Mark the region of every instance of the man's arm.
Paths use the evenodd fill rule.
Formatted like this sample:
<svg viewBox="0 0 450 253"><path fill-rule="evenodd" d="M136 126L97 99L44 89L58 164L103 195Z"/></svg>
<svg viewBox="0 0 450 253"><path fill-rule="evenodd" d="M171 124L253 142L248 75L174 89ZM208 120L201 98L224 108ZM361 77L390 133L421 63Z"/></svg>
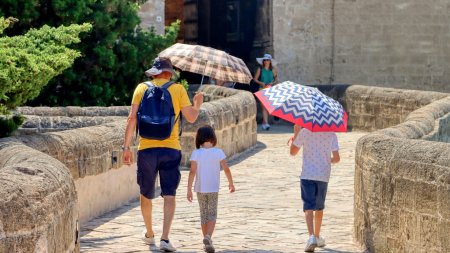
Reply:
<svg viewBox="0 0 450 253"><path fill-rule="evenodd" d="M132 104L131 107L130 113L128 117L123 146L124 150L123 151L123 160L126 165L130 165L132 162L132 157L130 147L131 142L133 134L135 130L137 119L137 112L139 108L139 104Z"/></svg>
<svg viewBox="0 0 450 253"><path fill-rule="evenodd" d="M191 123L195 122L198 116L199 116L200 108L203 102L203 93L199 92L194 96L193 101L193 105L191 106L186 106L182 108L181 109L182 112L187 121Z"/></svg>

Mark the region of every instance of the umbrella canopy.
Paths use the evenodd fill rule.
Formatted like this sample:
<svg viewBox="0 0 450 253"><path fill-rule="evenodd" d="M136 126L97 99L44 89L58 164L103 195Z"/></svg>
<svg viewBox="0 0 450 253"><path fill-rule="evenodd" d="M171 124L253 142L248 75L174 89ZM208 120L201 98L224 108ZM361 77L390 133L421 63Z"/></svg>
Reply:
<svg viewBox="0 0 450 253"><path fill-rule="evenodd" d="M232 56L223 51L208 47L197 45L192 45L177 43L159 53L159 57L165 57L170 59L173 65L184 71L192 72L206 76L209 76L218 80L242 83L250 83L252 76L248 68L242 60L242 59Z"/></svg>
<svg viewBox="0 0 450 253"><path fill-rule="evenodd" d="M255 94L270 114L306 128L314 132L346 132L347 128L347 114L340 103L325 95L316 88L305 86L288 81L260 91Z"/></svg>

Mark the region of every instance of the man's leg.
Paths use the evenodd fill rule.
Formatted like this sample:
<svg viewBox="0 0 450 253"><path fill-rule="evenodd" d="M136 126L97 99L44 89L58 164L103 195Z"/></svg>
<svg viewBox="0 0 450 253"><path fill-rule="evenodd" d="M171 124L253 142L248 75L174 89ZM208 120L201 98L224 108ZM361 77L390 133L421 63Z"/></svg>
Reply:
<svg viewBox="0 0 450 253"><path fill-rule="evenodd" d="M319 210L321 211L315 211L314 218L314 235L318 238L320 236L320 232L322 223L323 214L323 210Z"/></svg>
<svg viewBox="0 0 450 253"><path fill-rule="evenodd" d="M146 228L146 236L149 237L153 237L154 235L152 227L152 200L145 197L146 196L140 195L140 200L141 210L144 221Z"/></svg>
<svg viewBox="0 0 450 253"><path fill-rule="evenodd" d="M314 228L313 230L314 224L313 225L314 215L314 211L312 210L305 210L305 218L307 225L307 227L309 235L314 235Z"/></svg>
<svg viewBox="0 0 450 253"><path fill-rule="evenodd" d="M169 240L169 236L170 230L174 216L176 204L176 192L181 178L181 174L179 170L179 165L181 161L181 151L179 150L167 148L161 148L158 156L159 162L159 173L160 179L161 195L164 199L164 214L163 229L161 239L165 240Z"/></svg>
<svg viewBox="0 0 450 253"><path fill-rule="evenodd" d="M174 216L176 204L175 201L175 196L163 196L164 198L164 215L163 230L162 234L161 239L168 240L169 240L169 234L172 223Z"/></svg>

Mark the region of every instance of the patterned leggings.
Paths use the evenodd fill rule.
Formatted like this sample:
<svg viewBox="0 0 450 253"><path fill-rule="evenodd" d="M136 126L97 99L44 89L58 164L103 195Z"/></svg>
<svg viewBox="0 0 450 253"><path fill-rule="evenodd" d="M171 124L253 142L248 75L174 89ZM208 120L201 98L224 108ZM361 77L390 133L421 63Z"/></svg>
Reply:
<svg viewBox="0 0 450 253"><path fill-rule="evenodd" d="M205 193L201 193L197 192L197 197L199 204L200 208L201 224L205 224L209 221L215 221L217 218L217 212L218 196L218 192Z"/></svg>

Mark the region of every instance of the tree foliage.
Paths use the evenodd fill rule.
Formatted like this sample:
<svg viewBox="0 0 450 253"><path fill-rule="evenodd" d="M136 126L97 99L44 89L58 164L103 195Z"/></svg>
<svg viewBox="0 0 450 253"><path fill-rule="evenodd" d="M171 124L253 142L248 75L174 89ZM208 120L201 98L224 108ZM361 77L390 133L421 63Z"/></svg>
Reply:
<svg viewBox="0 0 450 253"><path fill-rule="evenodd" d="M90 24L62 26L56 28L45 26L39 29L31 29L24 35L13 36L11 37L6 36L0 37L0 114L6 114L11 110L38 96L42 88L54 77L58 75L71 66L76 58L80 56L80 53L72 49L66 47L67 45L80 42L79 35L82 32L87 32L91 28ZM9 26L10 19L0 18L0 34Z"/></svg>
<svg viewBox="0 0 450 253"><path fill-rule="evenodd" d="M97 105L101 106L129 104L133 90L137 83L145 79L143 73L150 65L158 52L174 43L179 29L179 22L167 28L165 35L158 35L153 31L144 31L138 28L140 21L137 13L140 1L120 0L55 0L51 1L43 0L1 0L0 5L0 14L17 17L20 21L9 33L20 33L28 28L46 24L53 26L76 24L87 22L93 24L93 30L87 34L83 34L81 38L83 42L72 47L82 53L82 57L78 58L72 67L63 72L63 74L53 79L43 90L41 94L31 105Z"/></svg>

